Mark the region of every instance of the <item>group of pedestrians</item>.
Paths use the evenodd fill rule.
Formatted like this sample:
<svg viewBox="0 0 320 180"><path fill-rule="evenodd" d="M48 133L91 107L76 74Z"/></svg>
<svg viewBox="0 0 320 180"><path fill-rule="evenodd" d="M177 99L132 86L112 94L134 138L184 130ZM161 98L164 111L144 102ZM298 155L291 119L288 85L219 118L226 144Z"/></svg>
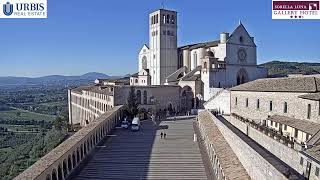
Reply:
<svg viewBox="0 0 320 180"><path fill-rule="evenodd" d="M166 139L166 133L161 132L160 137L161 135L161 140L162 138Z"/></svg>

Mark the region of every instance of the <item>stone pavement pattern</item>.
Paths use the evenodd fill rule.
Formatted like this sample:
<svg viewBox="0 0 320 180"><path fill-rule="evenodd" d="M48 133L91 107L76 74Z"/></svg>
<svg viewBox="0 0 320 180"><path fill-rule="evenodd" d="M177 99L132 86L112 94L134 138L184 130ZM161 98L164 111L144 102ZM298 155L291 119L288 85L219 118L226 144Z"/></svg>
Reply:
<svg viewBox="0 0 320 180"><path fill-rule="evenodd" d="M167 121L162 121L159 125L155 125L152 121L148 121L142 122L142 130L138 132L131 132L130 130L118 129L114 132L115 137L110 137L97 151L80 172L71 179L79 180L96 179L94 180L105 179L198 179L207 179L205 169L199 149L198 143L193 141L193 123L194 119L183 119L185 120ZM164 131L167 135L166 139L160 139L160 133Z"/></svg>

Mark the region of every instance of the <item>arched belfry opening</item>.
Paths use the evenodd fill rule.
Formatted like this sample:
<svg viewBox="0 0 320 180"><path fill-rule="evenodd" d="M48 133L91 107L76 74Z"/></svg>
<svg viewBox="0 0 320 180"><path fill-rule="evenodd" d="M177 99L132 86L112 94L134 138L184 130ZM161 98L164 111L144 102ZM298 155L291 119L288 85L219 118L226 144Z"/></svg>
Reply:
<svg viewBox="0 0 320 180"><path fill-rule="evenodd" d="M249 81L249 79L247 71L243 68L242 68L238 71L237 76L237 85L239 85L245 83Z"/></svg>
<svg viewBox="0 0 320 180"><path fill-rule="evenodd" d="M148 65L147 67L147 57L145 56L143 56L142 61L142 69L147 69Z"/></svg>

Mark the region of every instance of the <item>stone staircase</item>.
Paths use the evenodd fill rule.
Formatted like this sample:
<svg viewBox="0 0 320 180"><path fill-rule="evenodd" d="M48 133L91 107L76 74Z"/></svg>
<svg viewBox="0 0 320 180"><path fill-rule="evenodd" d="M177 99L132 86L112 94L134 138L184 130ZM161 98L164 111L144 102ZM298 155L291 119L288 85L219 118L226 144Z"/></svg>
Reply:
<svg viewBox="0 0 320 180"><path fill-rule="evenodd" d="M193 123L194 119L183 119L179 120L175 120L162 121L158 126L149 121L142 122L142 131L136 132L132 132L128 130L118 129L115 133L116 136L110 138L104 144L93 156L93 157L73 179L79 180L96 179L176 179L207 179L205 169L197 142L193 142ZM166 139L161 139L160 133L164 131L167 135Z"/></svg>

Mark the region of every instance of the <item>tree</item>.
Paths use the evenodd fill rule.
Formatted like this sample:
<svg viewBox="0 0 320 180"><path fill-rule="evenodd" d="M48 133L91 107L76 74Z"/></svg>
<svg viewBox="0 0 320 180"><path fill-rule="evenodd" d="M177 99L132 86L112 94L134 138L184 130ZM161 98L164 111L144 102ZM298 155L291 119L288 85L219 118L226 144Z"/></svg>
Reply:
<svg viewBox="0 0 320 180"><path fill-rule="evenodd" d="M20 117L21 116L21 112L16 112L16 116Z"/></svg>
<svg viewBox="0 0 320 180"><path fill-rule="evenodd" d="M66 118L61 116L59 116L53 121L53 125L56 130L67 130L68 128L68 122Z"/></svg>
<svg viewBox="0 0 320 180"><path fill-rule="evenodd" d="M128 115L131 119L138 114L139 110L138 108L137 97L135 91L135 89L132 85L130 88L129 94L127 99L126 110L128 114Z"/></svg>

